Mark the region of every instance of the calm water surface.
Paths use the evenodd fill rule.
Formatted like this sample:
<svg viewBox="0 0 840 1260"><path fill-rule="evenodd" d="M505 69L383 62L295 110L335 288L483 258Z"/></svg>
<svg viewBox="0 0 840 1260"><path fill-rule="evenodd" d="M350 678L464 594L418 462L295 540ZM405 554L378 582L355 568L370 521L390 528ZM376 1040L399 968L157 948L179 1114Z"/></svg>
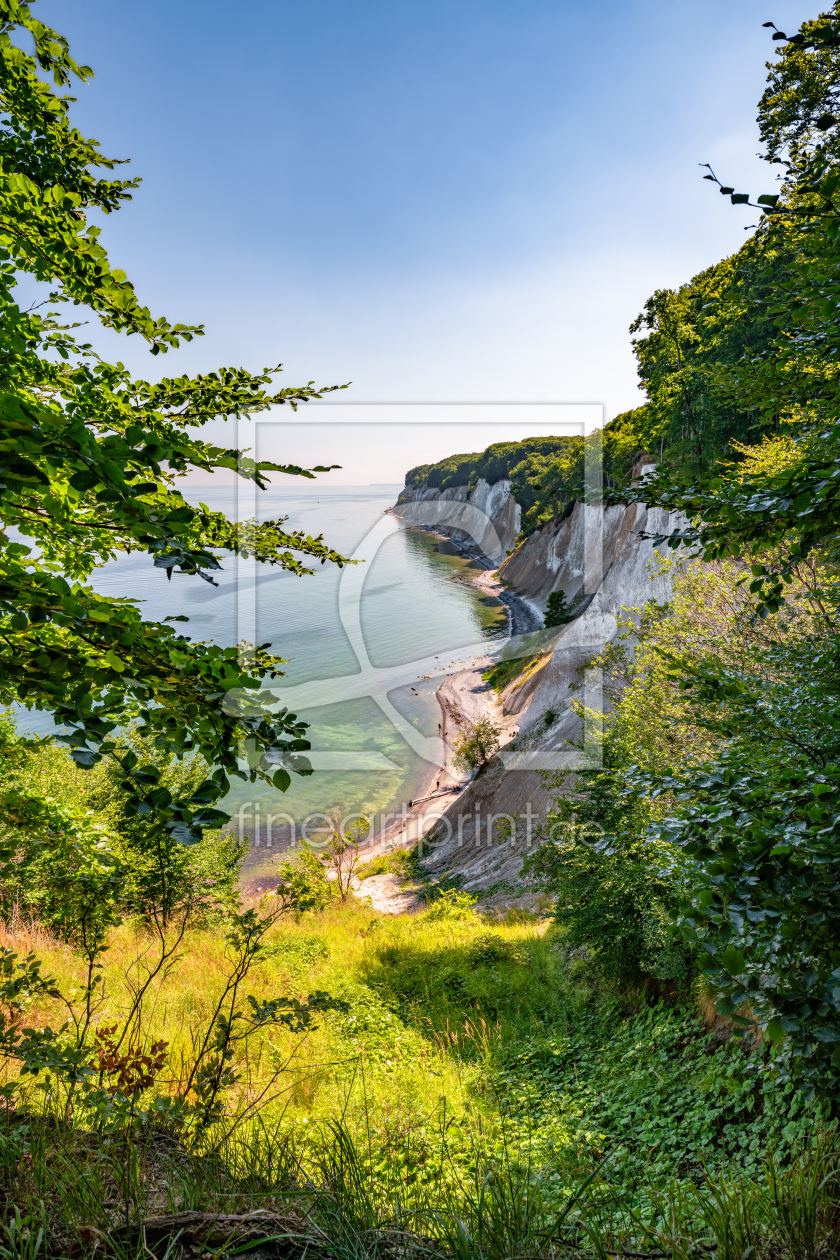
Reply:
<svg viewBox="0 0 840 1260"><path fill-rule="evenodd" d="M145 617L158 620L178 613L189 617L184 634L228 646L255 635L288 661L274 690L311 725L313 776L294 779L286 794L264 785L235 783L226 805L246 834L254 832L256 817L265 842L267 818L274 815L271 837L275 846L308 816L336 809L378 817L397 811L428 774L429 763L413 744L436 733L441 714L434 693L439 681L419 680L421 660L442 667L507 636L507 616L502 606L482 595L468 580L475 569L443 543L384 514L402 487L311 487L271 489L257 496L260 519L288 516L286 528L324 535L328 544L348 557L362 549L366 563L343 570L328 564L302 579L280 570L228 560L215 588L195 577L167 577L145 555L125 557L98 570L93 583L103 593L137 599ZM235 488L187 488L186 497L235 517L249 514L238 510ZM24 724L49 731L51 719L26 714Z"/></svg>

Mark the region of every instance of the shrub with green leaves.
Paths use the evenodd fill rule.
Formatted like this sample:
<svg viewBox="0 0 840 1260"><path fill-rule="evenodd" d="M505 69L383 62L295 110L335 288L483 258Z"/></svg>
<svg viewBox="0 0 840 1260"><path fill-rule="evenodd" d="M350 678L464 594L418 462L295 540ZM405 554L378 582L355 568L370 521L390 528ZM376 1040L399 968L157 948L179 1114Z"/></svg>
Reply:
<svg viewBox="0 0 840 1260"><path fill-rule="evenodd" d="M323 860L303 845L292 859L279 865L280 880L275 893L281 899L283 912L289 912L299 916L307 912L319 913L331 902L335 890L331 887Z"/></svg>
<svg viewBox="0 0 840 1260"><path fill-rule="evenodd" d="M99 809L110 819L114 831L113 852L124 872L122 903L125 912L149 922L156 919L165 924L175 915L186 913L194 924L237 905L239 901L240 874L248 843L237 839L234 834L207 829L197 844L183 846L170 833L152 825L148 817L131 810L120 786L118 768L112 763L105 761L92 797ZM178 760L172 753L158 750L152 740L132 727L122 735L125 744L143 764L154 766L159 775L158 786L174 798L191 795L207 777L209 765L198 753Z"/></svg>
<svg viewBox="0 0 840 1260"><path fill-rule="evenodd" d="M553 917L565 930L564 941L570 949L585 949L607 981L623 986L638 986L650 978L685 986L692 973L692 948L674 937L671 927L678 908L680 882L671 851L663 844L656 853L641 838L626 843L617 852L600 852L597 842L610 825L627 821L627 802L622 775L608 768L578 772L573 796L560 796L535 837L541 842L523 864L523 878L554 898Z"/></svg>
<svg viewBox="0 0 840 1260"><path fill-rule="evenodd" d="M106 760L88 772L76 766L66 748L52 740L34 740L20 736L10 715L0 715L0 783L7 806L3 806L0 840L9 845L13 858L4 879L4 911L16 910L66 934L71 931L72 916L62 913L55 855L39 834L17 825L20 801L44 802L54 811L64 811L80 856L85 846L95 846L119 874L118 913L166 926L174 916L186 915L193 925L238 905L240 869L247 846L232 836L208 829L195 845L185 846L147 817L129 808L114 765ZM188 794L205 779L209 766L198 754L179 760L168 752L161 752L133 727L122 734L126 745L140 759L157 770L161 790Z"/></svg>
<svg viewBox="0 0 840 1260"><path fill-rule="evenodd" d="M7 916L23 913L77 945L98 940L109 925L116 921L123 896L125 874L114 852L114 836L93 812L70 808L48 797L39 797L33 792L11 788L0 793L4 823L3 832L0 912Z"/></svg>
<svg viewBox="0 0 840 1260"><path fill-rule="evenodd" d="M432 901L426 914L426 921L436 922L446 920L455 920L475 917L475 908L478 898L464 891L456 889L449 889L442 892Z"/></svg>
<svg viewBox="0 0 840 1260"><path fill-rule="evenodd" d="M684 933L700 948L700 965L717 996L717 1011L745 1024L758 1023L783 1050L778 1063L785 1073L831 1095L840 1084L840 902L838 898L840 787L835 767L811 768L796 758L756 765L756 750L733 748L721 761L681 781L665 781L679 802L679 810L657 829L694 862L693 882L679 921Z"/></svg>
<svg viewBox="0 0 840 1260"><path fill-rule="evenodd" d="M463 770L472 770L481 769L492 757L499 748L500 740L500 730L489 717L484 717L468 725L461 737L455 741L453 760L455 766Z"/></svg>

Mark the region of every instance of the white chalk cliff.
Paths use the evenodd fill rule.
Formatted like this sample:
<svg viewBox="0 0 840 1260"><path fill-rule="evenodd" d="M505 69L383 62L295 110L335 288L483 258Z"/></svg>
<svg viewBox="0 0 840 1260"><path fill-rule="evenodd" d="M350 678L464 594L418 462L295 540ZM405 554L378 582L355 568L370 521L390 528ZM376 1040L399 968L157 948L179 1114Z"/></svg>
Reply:
<svg viewBox="0 0 840 1260"><path fill-rule="evenodd" d="M522 857L534 845L536 828L549 809L552 795L540 771L564 772L579 763L582 722L569 703L575 694L593 709L602 705L596 677L590 677L587 692L574 691L584 679L583 668L617 635L623 610L639 609L651 601L663 605L672 599L671 575L660 565L650 535L666 535L686 522L683 517L639 504L606 506L577 503L564 521L548 521L511 551L508 546L520 513L513 511L509 482L490 487L482 482L468 499L466 486L443 492L414 490L400 495L399 514L416 524L492 544L491 529L499 540L497 548L481 548L490 559L503 556L497 574L508 590L542 612L552 591L562 591L577 617L568 625L521 640L522 655L542 650L540 659L502 694L505 711L519 715L519 733L510 751L504 748L454 800L430 834L435 838L424 863L432 873L459 874L466 888L505 902L517 891ZM483 536L472 517L465 525L458 512L478 507L479 501L493 509ZM642 478L652 465L637 469Z"/></svg>
<svg viewBox="0 0 840 1260"><path fill-rule="evenodd" d="M511 494L511 481L502 480L492 485L480 478L471 492L466 485L441 490L423 485L416 488L406 487L400 494L396 505L391 511L406 521L443 534L462 544L466 550L486 559L491 566L498 564L513 550L520 529L521 509Z"/></svg>

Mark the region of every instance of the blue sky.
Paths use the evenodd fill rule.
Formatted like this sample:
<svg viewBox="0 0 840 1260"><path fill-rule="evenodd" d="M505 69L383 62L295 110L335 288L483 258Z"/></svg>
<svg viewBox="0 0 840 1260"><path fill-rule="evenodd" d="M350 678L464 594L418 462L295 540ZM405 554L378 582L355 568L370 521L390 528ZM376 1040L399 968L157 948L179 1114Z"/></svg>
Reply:
<svg viewBox="0 0 840 1260"><path fill-rule="evenodd" d="M105 221L104 240L155 313L207 324L208 336L165 360L151 359L139 343L98 334L102 349L149 376L241 363L252 368L283 360L290 381L353 382L354 398L557 399L604 402L608 417L639 402L627 326L654 288L677 284L740 246L756 212L731 206L700 178L699 162L711 161L721 177L755 193L772 190L771 168L757 160L756 108L772 49L765 19L791 30L817 8L790 0L673 0L585 3L580 0L257 0L236 6L212 0L39 0L34 12L70 37L75 56L95 68L96 80L77 90L76 123L144 180L131 206Z"/></svg>

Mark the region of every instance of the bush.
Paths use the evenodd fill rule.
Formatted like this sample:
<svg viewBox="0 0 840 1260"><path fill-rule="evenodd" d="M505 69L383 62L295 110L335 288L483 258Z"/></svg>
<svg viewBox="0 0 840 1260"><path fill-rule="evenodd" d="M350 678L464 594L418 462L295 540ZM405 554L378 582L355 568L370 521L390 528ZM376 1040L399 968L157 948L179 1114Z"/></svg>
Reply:
<svg viewBox="0 0 840 1260"><path fill-rule="evenodd" d="M122 893L125 876L113 854L114 837L90 811L73 810L49 797L40 797L29 791L12 789L3 792L0 801L4 822L4 837L10 841L4 855L12 858L2 870L2 903L6 915L22 911L73 944L88 944L99 939L113 921Z"/></svg>
<svg viewBox="0 0 840 1260"><path fill-rule="evenodd" d="M473 770L482 768L498 750L500 742L500 731L490 718L485 717L468 726L460 739L455 742L453 761L456 767L462 770Z"/></svg>
<svg viewBox="0 0 840 1260"><path fill-rule="evenodd" d="M519 963L525 963L525 955L522 949L501 937L498 933L487 932L482 934L472 942L468 952L469 961L474 966L492 966L498 963L508 961Z"/></svg>
<svg viewBox="0 0 840 1260"><path fill-rule="evenodd" d="M424 875L419 866L419 860L416 849L398 848L388 853L375 857L369 862L357 868L355 873L358 880L364 880L373 876L385 873L394 873L400 880L424 880Z"/></svg>
<svg viewBox="0 0 840 1260"><path fill-rule="evenodd" d="M241 868L248 846L230 834L207 830L198 844L186 845L128 808L125 794L118 782L119 766L106 761L91 800L110 821L114 835L113 852L124 873L123 910L149 923L157 918L163 923L186 912L192 922L200 922L223 909L231 910L238 905ZM189 797L208 776L210 766L200 755L178 760L171 754L159 752L152 739L143 737L133 728L123 734L124 743L142 765L153 766L159 776L157 787L169 792L173 800Z"/></svg>
<svg viewBox="0 0 840 1260"><path fill-rule="evenodd" d="M393 868L391 859L391 855L384 854L376 857L369 862L357 868L356 873L356 877L361 881L382 874L391 872Z"/></svg>
<svg viewBox="0 0 840 1260"><path fill-rule="evenodd" d="M18 827L15 799L41 803L35 813L65 814L76 849L60 860L67 865L62 880L92 846L107 858L120 882L118 912L166 925L174 915L185 913L194 924L238 904L240 868L247 847L233 838L208 829L199 843L186 847L148 819L131 811L117 780L118 765L108 758L92 769L79 769L65 747L52 740L35 741L20 736L9 713L0 713L0 789L9 800L0 829L0 838L8 844L14 862L4 875L4 901L64 933L58 869L53 849L38 829ZM158 788L174 797L189 796L207 775L208 765L200 756L180 760L158 751L152 742L131 729L121 734L121 744L158 775Z"/></svg>
<svg viewBox="0 0 840 1260"><path fill-rule="evenodd" d="M623 773L624 751L620 744L621 726L608 726L602 754L604 765L577 771L570 786L567 776L554 784L564 790L538 831L539 848L524 860L522 877L555 899L554 918L565 930L565 943L572 949L586 948L599 972L611 983L636 988L648 978L685 985L693 972L693 953L672 930L683 890L682 867L677 864L674 850L664 842L653 846L644 838L653 807L643 793L629 793ZM613 853L600 841L604 834L622 831L623 844Z"/></svg>
<svg viewBox="0 0 840 1260"><path fill-rule="evenodd" d="M281 864L279 868L280 881L275 894L282 900L282 913L290 912L298 916L306 912L319 913L329 905L334 894L323 861L310 850L304 846L298 852L294 859Z"/></svg>
<svg viewBox="0 0 840 1260"><path fill-rule="evenodd" d="M624 986L638 986L648 978L685 985L693 972L693 952L670 931L678 904L675 882L659 871L650 847L641 842L610 855L596 851L590 838L574 834L562 842L549 841L526 859L522 875L556 898L553 918L566 929L565 942L570 949L584 948L591 952L595 965L607 981Z"/></svg>
<svg viewBox="0 0 840 1260"><path fill-rule="evenodd" d="M475 909L477 898L461 890L450 889L442 893L430 906L425 917L427 921L455 920L473 918L475 914Z"/></svg>

